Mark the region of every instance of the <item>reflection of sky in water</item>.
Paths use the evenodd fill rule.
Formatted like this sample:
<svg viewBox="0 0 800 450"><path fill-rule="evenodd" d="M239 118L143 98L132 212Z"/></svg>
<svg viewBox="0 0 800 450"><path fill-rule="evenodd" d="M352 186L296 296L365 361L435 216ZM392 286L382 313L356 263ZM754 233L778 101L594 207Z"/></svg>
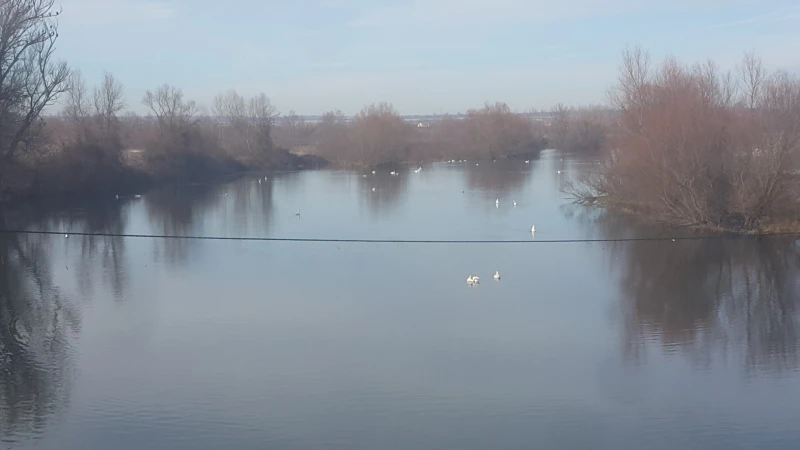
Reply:
<svg viewBox="0 0 800 450"><path fill-rule="evenodd" d="M24 448L509 448L714 449L787 448L800 441L794 413L800 397L797 357L797 254L792 243L740 241L494 245L421 245L191 241L75 237L18 237L21 251L37 255L45 285L78 315L80 326L66 335L70 343L51 364L68 361L74 377L46 371L41 378L69 388L69 397L57 396L40 383L26 388L43 392L37 401L62 402L56 417L34 433L22 425L5 435ZM642 232L625 221L570 206L559 191L559 168L572 177L582 165L548 153L531 164L435 165L420 173L366 180L359 174L330 171L271 176L267 186L249 179L223 186L165 189L124 204L116 214L98 214L113 228L124 232L239 236L441 239L525 239L533 222L544 239L614 237ZM26 284L1 291L20 305L42 297L25 266ZM41 306L4 313L38 319ZM481 287L469 289L464 280L471 272L482 277ZM48 355L40 341L31 342L31 352ZM499 284L490 279L496 269L504 276ZM3 419L21 424L30 416ZM50 325L33 330L48 334Z"/></svg>

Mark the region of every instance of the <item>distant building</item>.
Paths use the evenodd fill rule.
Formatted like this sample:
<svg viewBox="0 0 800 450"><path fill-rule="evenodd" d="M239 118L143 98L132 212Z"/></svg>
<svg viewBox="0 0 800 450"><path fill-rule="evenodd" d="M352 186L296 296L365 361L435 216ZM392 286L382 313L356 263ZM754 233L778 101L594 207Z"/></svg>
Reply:
<svg viewBox="0 0 800 450"><path fill-rule="evenodd" d="M430 128L430 122L420 122L417 124L417 128Z"/></svg>

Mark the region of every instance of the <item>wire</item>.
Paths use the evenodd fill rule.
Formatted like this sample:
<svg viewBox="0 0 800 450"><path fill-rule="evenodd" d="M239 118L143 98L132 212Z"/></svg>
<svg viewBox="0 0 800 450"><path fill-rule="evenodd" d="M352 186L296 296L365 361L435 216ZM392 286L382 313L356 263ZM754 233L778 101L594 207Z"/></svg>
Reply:
<svg viewBox="0 0 800 450"><path fill-rule="evenodd" d="M359 243L388 244L531 244L564 243L594 243L661 241L685 241L719 239L728 239L734 237L754 238L790 236L800 236L800 232L770 233L743 236L733 235L666 237L615 238L601 239L576 239L512 240L421 240L389 239L348 239L326 238L291 238L269 237L237 237L215 236L189 236L144 234L103 233L27 230L0 230L0 234L58 235L65 235L95 237L136 238L226 241L292 242L305 243Z"/></svg>

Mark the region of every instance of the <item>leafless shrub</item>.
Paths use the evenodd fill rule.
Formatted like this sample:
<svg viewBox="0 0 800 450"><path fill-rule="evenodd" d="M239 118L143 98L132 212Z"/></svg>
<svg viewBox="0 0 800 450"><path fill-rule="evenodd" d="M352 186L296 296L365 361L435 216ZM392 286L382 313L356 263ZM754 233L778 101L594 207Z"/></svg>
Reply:
<svg viewBox="0 0 800 450"><path fill-rule="evenodd" d="M292 151L301 152L315 146L315 132L321 124L309 123L304 117L297 115L295 111L291 110L278 121L278 125L273 130L273 136L275 144Z"/></svg>
<svg viewBox="0 0 800 450"><path fill-rule="evenodd" d="M797 209L797 185L793 162L800 149L800 82L789 75L780 73L762 79L760 64L749 54L745 59L745 89L738 88L730 75L721 75L713 62L688 66L668 58L654 71L646 53L637 48L624 52L618 87L611 93L611 103L619 110L624 134L597 174L587 181L591 194L584 192L581 197L600 197L608 203L645 213L655 220L674 225L721 227L731 229L756 230L767 220L776 220Z"/></svg>
<svg viewBox="0 0 800 450"><path fill-rule="evenodd" d="M198 112L198 108L195 102L190 100L184 100L184 94L182 90L166 83L157 88L155 92L147 90L143 98L143 104L156 116L161 134L174 134L184 132L191 126L195 124L195 116Z"/></svg>
<svg viewBox="0 0 800 450"><path fill-rule="evenodd" d="M512 111L504 102L486 103L483 108L469 110L464 119L447 119L437 122L434 127L430 138L423 147L423 151L434 159L487 159L517 157L526 157L539 151L544 147L545 141L542 134L534 131L534 126L529 119Z"/></svg>
<svg viewBox="0 0 800 450"><path fill-rule="evenodd" d="M558 104L552 110L552 121L548 135L548 146L568 151L597 152L604 149L609 138L613 132L615 116L613 112L601 107L579 109L568 107L562 104Z"/></svg>
<svg viewBox="0 0 800 450"><path fill-rule="evenodd" d="M257 161L266 161L271 155L273 145L271 133L273 124L278 116L277 110L264 93L252 98L248 101L234 90L230 90L215 97L213 111L219 145L232 157L251 164Z"/></svg>
<svg viewBox="0 0 800 450"><path fill-rule="evenodd" d="M355 157L353 150L351 130L346 117L342 111L337 110L324 113L321 120L312 133L313 144L319 151L320 156L332 161L336 161L340 162L350 160Z"/></svg>
<svg viewBox="0 0 800 450"><path fill-rule="evenodd" d="M391 104L383 102L365 106L354 119L352 134L353 138L353 150L357 158L354 162L369 165L375 165L405 161L408 156L410 127L402 118L397 111Z"/></svg>

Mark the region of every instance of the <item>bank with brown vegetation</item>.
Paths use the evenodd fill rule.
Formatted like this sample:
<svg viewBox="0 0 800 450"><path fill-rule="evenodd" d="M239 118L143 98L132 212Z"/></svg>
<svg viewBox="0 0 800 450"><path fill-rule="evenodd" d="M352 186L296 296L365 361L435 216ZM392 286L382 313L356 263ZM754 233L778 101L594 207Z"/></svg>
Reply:
<svg viewBox="0 0 800 450"><path fill-rule="evenodd" d="M211 176L250 170L299 168L309 163L308 159L294 155L273 145L271 133L277 112L264 93L247 100L232 91L219 95L214 104L214 120L202 116L195 102L185 98L181 89L166 84L146 93L142 101L149 113L147 117L138 117L132 113L125 114L127 107L122 84L111 74L105 74L100 84L92 88L87 87L80 72L73 71L55 56L60 10L56 8L55 0L10 0L0 3L0 20L3 37L0 41L0 200L42 195L98 192L127 192L141 189L153 183L206 179ZM58 115L44 117L44 111L58 102L64 107Z"/></svg>
<svg viewBox="0 0 800 450"><path fill-rule="evenodd" d="M723 73L711 62L689 66L670 58L655 66L643 50L634 48L624 52L618 85L611 95L612 106L619 112L620 134L598 170L571 189L581 201L624 210L653 221L676 226L705 227L747 233L775 230L797 229L800 217L800 180L798 176L798 157L800 153L800 80L785 72L768 73L755 55L749 53L735 72Z"/></svg>
<svg viewBox="0 0 800 450"><path fill-rule="evenodd" d="M446 117L431 123L406 122L390 103L378 103L365 106L351 121L340 111L326 112L318 123L309 123L293 114L281 119L275 133L275 141L282 146L314 154L340 165L366 167L401 164L418 164L455 159L482 160L505 158L528 158L545 148L547 141L544 136L545 129L524 115L513 112L505 103L486 103L482 108L469 110L463 118L455 119Z"/></svg>

